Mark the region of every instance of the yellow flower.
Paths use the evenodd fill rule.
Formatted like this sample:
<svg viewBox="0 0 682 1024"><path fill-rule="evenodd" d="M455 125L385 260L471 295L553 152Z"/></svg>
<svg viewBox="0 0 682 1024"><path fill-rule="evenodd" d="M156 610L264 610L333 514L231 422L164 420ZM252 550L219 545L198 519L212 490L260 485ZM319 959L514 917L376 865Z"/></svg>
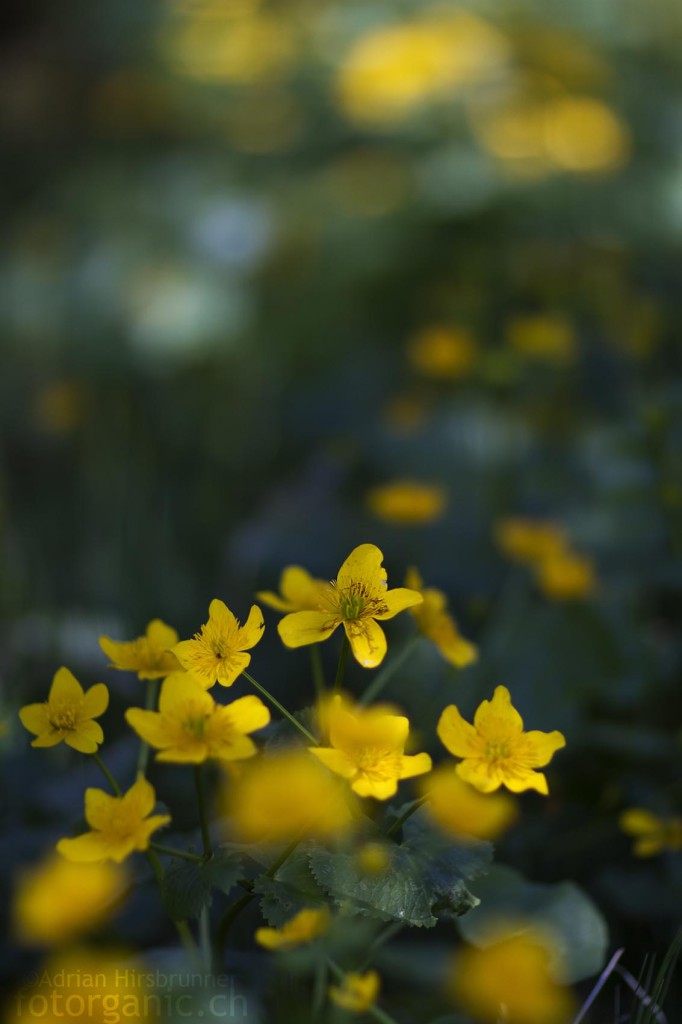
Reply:
<svg viewBox="0 0 682 1024"><path fill-rule="evenodd" d="M120 670L136 672L140 679L152 679L164 677L177 670L179 666L175 655L170 651L178 641L178 633L159 619L154 619L147 626L145 635L132 641L116 642L105 636L99 638L100 649L112 660L110 666Z"/></svg>
<svg viewBox="0 0 682 1024"><path fill-rule="evenodd" d="M387 647L385 634L376 621L389 619L405 609L422 601L421 595L405 588L387 589L387 574L382 565L383 554L374 544L362 544L354 549L343 564L336 580L325 590L317 610L295 612L284 617L277 627L285 646L296 647L326 640L342 624L356 660L365 667L377 667L383 660Z"/></svg>
<svg viewBox="0 0 682 1024"><path fill-rule="evenodd" d="M627 834L635 839L633 850L636 857L647 857L655 855L665 850L677 851L682 850L682 817L660 818L644 808L632 808L623 812L620 817L620 827Z"/></svg>
<svg viewBox="0 0 682 1024"><path fill-rule="evenodd" d="M537 521L516 517L503 519L497 526L495 534L498 545L506 556L515 561L532 564L564 551L567 545L567 539L564 531L551 522Z"/></svg>
<svg viewBox="0 0 682 1024"><path fill-rule="evenodd" d="M310 747L311 751L327 768L349 781L352 789L360 796L385 800L396 794L399 780L423 774L431 770L431 759L428 754L404 755L404 748L409 732L409 721L406 717L389 713L385 707L368 708L353 707L340 696L327 709L331 747Z"/></svg>
<svg viewBox="0 0 682 1024"><path fill-rule="evenodd" d="M246 842L265 841L288 841L306 832L315 837L324 838L345 831L351 824L351 815L343 785L303 749L284 750L246 763L239 776L230 778L224 792L223 809L239 838Z"/></svg>
<svg viewBox="0 0 682 1024"><path fill-rule="evenodd" d="M498 941L483 948L465 947L456 958L449 986L459 1006L478 1020L495 1024L503 1015L508 1024L563 1024L573 1017L574 1003L570 991L556 982L550 971L550 954L546 937L527 929L523 934L501 935Z"/></svg>
<svg viewBox="0 0 682 1024"><path fill-rule="evenodd" d="M369 490L367 497L367 503L370 510L377 517L388 522L400 525L420 525L433 522L441 516L445 508L447 499L445 491L441 487L405 480L398 480Z"/></svg>
<svg viewBox="0 0 682 1024"><path fill-rule="evenodd" d="M517 808L513 800L504 794L483 794L460 778L449 765L440 765L421 784L420 793L427 798L425 810L443 831L456 837L461 841L468 836L492 841L505 832L517 817Z"/></svg>
<svg viewBox="0 0 682 1024"><path fill-rule="evenodd" d="M324 907L317 909L303 909L280 928L262 927L256 930L255 939L258 944L269 950L287 951L310 942L323 935L328 931L331 919L328 908Z"/></svg>
<svg viewBox="0 0 682 1024"><path fill-rule="evenodd" d="M468 375L474 367L477 353L475 338L466 328L455 328L442 325L434 325L422 329L409 341L407 350L408 358L415 369L424 376L449 380L457 380Z"/></svg>
<svg viewBox="0 0 682 1024"><path fill-rule="evenodd" d="M36 736L31 745L35 747L51 747L63 740L69 746L82 753L94 753L104 738L101 726L93 720L104 713L109 703L109 693L104 683L97 683L85 691L69 670L62 666L55 674L47 701L23 706L18 715L25 728Z"/></svg>
<svg viewBox="0 0 682 1024"><path fill-rule="evenodd" d="M261 591L256 594L257 599L262 603L278 611L285 612L292 612L302 610L313 610L318 607L323 594L329 586L328 581L316 579L300 566L294 565L284 569L280 579L280 595L270 591Z"/></svg>
<svg viewBox="0 0 682 1024"><path fill-rule="evenodd" d="M570 321L558 314L546 314L515 316L507 326L507 337L510 344L517 352L531 358L562 364L570 362L575 357L575 337Z"/></svg>
<svg viewBox="0 0 682 1024"><path fill-rule="evenodd" d="M153 832L170 822L170 815L150 815L156 800L155 790L144 777L140 776L132 787L120 797L112 796L100 789L88 788L85 794L85 817L92 830L75 838L62 838L57 844L57 850L68 860L80 863L110 860L121 862L133 852L147 850Z"/></svg>
<svg viewBox="0 0 682 1024"><path fill-rule="evenodd" d="M14 931L21 943L33 945L50 945L66 942L100 924L113 910L116 902L122 894L127 879L123 869L106 863L96 864L74 864L53 853L49 858L26 870L16 880L13 904Z"/></svg>
<svg viewBox="0 0 682 1024"><path fill-rule="evenodd" d="M345 975L340 986L329 986L329 996L333 1003L347 1011L355 1013L362 1013L370 1009L376 1002L380 987L380 979L378 974L374 969L363 974L350 972Z"/></svg>
<svg viewBox="0 0 682 1024"><path fill-rule="evenodd" d="M462 637L453 618L447 610L447 596L437 588L424 588L423 581L416 568L410 567L406 577L406 587L422 593L423 603L412 608L411 612L421 633L434 643L444 658L458 668L463 668L478 659L478 648Z"/></svg>
<svg viewBox="0 0 682 1024"><path fill-rule="evenodd" d="M536 731L524 732L522 718L512 705L509 690L503 686L498 686L491 701L484 700L475 713L473 726L466 722L455 705L447 706L441 715L437 728L438 736L451 754L465 759L456 765L458 775L484 793L494 792L503 784L515 794L532 788L545 796L548 792L547 781L543 773L533 770L548 764L555 752L565 746L565 737L558 731L547 733Z"/></svg>
<svg viewBox="0 0 682 1024"><path fill-rule="evenodd" d="M136 708L127 709L125 718L142 739L160 752L155 756L158 761L177 763L200 763L210 758L236 761L252 757L258 750L248 734L267 725L270 720L270 712L258 697L251 695L243 697L225 706L217 704L203 686L189 674L174 673L162 683L158 712Z"/></svg>
<svg viewBox="0 0 682 1024"><path fill-rule="evenodd" d="M216 682L227 687L231 686L237 678L250 664L251 656L245 652L255 646L261 638L264 627L262 612L256 605L252 606L246 623L242 626L233 614L221 600L213 599L209 607L209 621L201 627L201 632L195 634L194 639L180 642L174 648L174 652L183 667L209 688Z"/></svg>
<svg viewBox="0 0 682 1024"><path fill-rule="evenodd" d="M357 869L360 873L371 877L381 875L386 871L390 864L390 854L389 845L382 842L366 842L357 850L356 857L356 863Z"/></svg>
<svg viewBox="0 0 682 1024"><path fill-rule="evenodd" d="M546 596L554 600L571 600L587 598L597 590L597 579L593 564L589 558L576 554L569 550L563 550L552 554L540 562L536 569L536 576L538 584Z"/></svg>

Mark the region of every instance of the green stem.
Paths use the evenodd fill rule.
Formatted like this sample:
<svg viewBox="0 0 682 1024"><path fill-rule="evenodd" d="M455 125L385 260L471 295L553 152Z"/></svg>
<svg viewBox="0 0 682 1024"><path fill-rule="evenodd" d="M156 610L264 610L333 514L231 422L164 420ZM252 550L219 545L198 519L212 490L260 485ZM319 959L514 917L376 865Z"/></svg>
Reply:
<svg viewBox="0 0 682 1024"><path fill-rule="evenodd" d="M216 969L221 970L224 954L224 949L230 927L239 914L252 902L256 895L253 891L248 891L226 910L217 928L215 940L216 962ZM265 877L273 878L279 869L294 851L303 838L303 833L290 843L268 869L265 873Z"/></svg>
<svg viewBox="0 0 682 1024"><path fill-rule="evenodd" d="M207 859L211 857L213 853L211 842L206 804L206 800L203 768L203 764L197 764L195 767L195 784L199 813L201 830L204 852L204 857Z"/></svg>
<svg viewBox="0 0 682 1024"><path fill-rule="evenodd" d="M194 862L204 863L206 859L204 856L166 846L155 842L150 843L151 848L157 852L174 857L183 859Z"/></svg>
<svg viewBox="0 0 682 1024"><path fill-rule="evenodd" d="M340 653L334 684L334 692L338 693L342 687L350 646L347 636L344 633L343 641Z"/></svg>
<svg viewBox="0 0 682 1024"><path fill-rule="evenodd" d="M186 920L174 920L173 923L175 927L194 970L200 971L203 969L194 940ZM148 859L153 870L160 888L163 884L164 878L164 871L157 853L151 847L146 850Z"/></svg>
<svg viewBox="0 0 682 1024"><path fill-rule="evenodd" d="M407 641L395 657L379 672L368 686L358 701L359 705L363 706L368 704L377 697L379 693L383 690L398 669L402 666L418 645L422 638L421 634L416 634Z"/></svg>
<svg viewBox="0 0 682 1024"><path fill-rule="evenodd" d="M368 1008L365 1012L382 1024L398 1024L393 1018L375 1005ZM327 963L331 972L335 976L336 980L342 983L346 974L335 962L328 958Z"/></svg>
<svg viewBox="0 0 682 1024"><path fill-rule="evenodd" d="M98 752L95 751L92 755L94 760L108 781L114 792L117 797L122 797L122 791L119 785L105 764Z"/></svg>
<svg viewBox="0 0 682 1024"><path fill-rule="evenodd" d="M398 819L396 819L387 831L386 835L392 837L397 833L407 819L413 815L427 800L428 796L425 795L415 800Z"/></svg>
<svg viewBox="0 0 682 1024"><path fill-rule="evenodd" d="M306 739L310 743L317 745L318 741L274 696L245 671L242 674L266 699L284 715Z"/></svg>
<svg viewBox="0 0 682 1024"><path fill-rule="evenodd" d="M324 695L326 689L320 648L318 644L314 644L309 647L313 680L315 688L316 696L318 700Z"/></svg>
<svg viewBox="0 0 682 1024"><path fill-rule="evenodd" d="M145 703L145 710L153 710L155 707L159 681L156 679L149 679L147 683ZM137 768L138 774L146 775L148 765L150 748L148 743L143 740L139 749Z"/></svg>

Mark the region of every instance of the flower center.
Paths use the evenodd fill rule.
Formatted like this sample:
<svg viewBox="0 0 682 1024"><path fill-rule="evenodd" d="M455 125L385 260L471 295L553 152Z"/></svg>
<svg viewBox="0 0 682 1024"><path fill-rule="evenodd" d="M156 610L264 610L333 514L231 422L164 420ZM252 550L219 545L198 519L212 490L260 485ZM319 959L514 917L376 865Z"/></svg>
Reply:
<svg viewBox="0 0 682 1024"><path fill-rule="evenodd" d="M497 762L508 758L510 753L508 741L502 740L494 740L486 742L485 753L486 759L492 762Z"/></svg>
<svg viewBox="0 0 682 1024"><path fill-rule="evenodd" d="M205 715L197 715L186 718L183 724L184 730L194 737L200 739L204 737L207 718Z"/></svg>
<svg viewBox="0 0 682 1024"><path fill-rule="evenodd" d="M54 710L48 719L53 730L70 732L75 730L77 721L76 710L72 707L62 707Z"/></svg>
<svg viewBox="0 0 682 1024"><path fill-rule="evenodd" d="M399 751L383 749L379 747L365 747L355 752L354 758L359 771L382 778L397 777L400 771L401 755Z"/></svg>

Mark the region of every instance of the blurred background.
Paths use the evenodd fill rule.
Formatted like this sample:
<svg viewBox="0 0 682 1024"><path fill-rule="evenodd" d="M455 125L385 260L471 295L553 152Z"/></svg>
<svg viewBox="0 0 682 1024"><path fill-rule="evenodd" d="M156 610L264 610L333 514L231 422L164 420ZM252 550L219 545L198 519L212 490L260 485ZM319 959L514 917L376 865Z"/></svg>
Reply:
<svg viewBox="0 0 682 1024"><path fill-rule="evenodd" d="M418 721L427 745L445 702L469 711L499 683L508 685L531 728L563 729L569 746L555 766L551 800L533 801L500 855L537 881L578 880L596 901L636 975L644 958L669 944L682 889L679 852L638 862L616 822L623 807L643 806L664 817L680 813L680 584L682 580L682 403L679 270L682 223L682 8L672 0L418 2L414 0L162 0L11 2L5 7L0 76L3 202L0 524L2 855L8 868L37 857L78 813L84 783L95 784L96 770L62 750L32 751L15 715L22 702L43 699L56 667L66 663L85 684L106 678L118 712L138 697L137 682L107 673L96 637L132 638L158 615L188 637L205 620L209 599L219 595L243 620L255 589L275 589L282 567L295 562L329 579L355 544L372 540L385 552L390 584L400 585L410 564L446 593L464 633L482 649L479 663L459 673L432 650L420 650L394 684L393 695ZM512 514L551 520L565 529L597 581L576 601L540 588L523 568L514 568L495 542L496 523ZM254 659L255 675L296 708L312 698L307 656L281 651L273 613ZM430 488L425 507L376 489L405 479ZM134 760L133 741L110 714L114 766ZM175 785L174 768L159 771L159 790ZM14 952L4 969L17 971L27 955ZM351 689L367 683L357 666L350 673ZM337 654L330 642L323 656L330 673Z"/></svg>

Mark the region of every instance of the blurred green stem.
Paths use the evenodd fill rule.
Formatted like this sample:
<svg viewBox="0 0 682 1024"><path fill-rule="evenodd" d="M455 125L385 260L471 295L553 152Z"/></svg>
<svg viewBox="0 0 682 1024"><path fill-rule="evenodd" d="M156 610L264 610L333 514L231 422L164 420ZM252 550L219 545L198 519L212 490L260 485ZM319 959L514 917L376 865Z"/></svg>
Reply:
<svg viewBox="0 0 682 1024"><path fill-rule="evenodd" d="M147 682L145 702L145 710L154 710L156 703L159 681L156 679L149 679ZM147 769L150 749L148 743L143 740L139 750L137 765L137 770L138 774L145 775Z"/></svg>
<svg viewBox="0 0 682 1024"><path fill-rule="evenodd" d="M359 699L358 704L362 706L366 705L376 698L389 682L395 673L404 663L416 648L422 638L421 634L416 634L407 640L402 648L398 653L373 679Z"/></svg>
<svg viewBox="0 0 682 1024"><path fill-rule="evenodd" d="M122 796L122 791L119 785L105 764L98 752L95 751L92 756L98 766L108 781L116 796Z"/></svg>
<svg viewBox="0 0 682 1024"><path fill-rule="evenodd" d="M194 862L204 863L206 858L200 855L166 846L155 842L151 842L150 846L154 851L174 857L183 859Z"/></svg>
<svg viewBox="0 0 682 1024"><path fill-rule="evenodd" d="M213 852L211 842L206 803L204 768L204 764L196 764L194 772L197 798L204 853L205 858L210 858Z"/></svg>
<svg viewBox="0 0 682 1024"><path fill-rule="evenodd" d="M391 837L397 833L407 819L413 815L427 800L429 796L422 796L414 801L406 810L388 829L386 835Z"/></svg>
<svg viewBox="0 0 682 1024"><path fill-rule="evenodd" d="M347 636L344 633L343 641L340 653L334 684L334 693L338 693L341 689L343 683L350 646Z"/></svg>
<svg viewBox="0 0 682 1024"><path fill-rule="evenodd" d="M204 969L195 943L186 920L174 920L173 923L176 929L192 966L192 970L200 972ZM164 878L164 871L158 856L156 852L150 847L146 851L148 859L153 870L160 888L163 886Z"/></svg>
<svg viewBox="0 0 682 1024"><path fill-rule="evenodd" d="M318 741L272 694L254 679L254 678L244 670L243 675L265 698L285 716L306 739L310 743L317 745Z"/></svg>
<svg viewBox="0 0 682 1024"><path fill-rule="evenodd" d="M317 699L319 700L325 693L325 683L320 648L318 644L313 644L310 648L310 656L313 679Z"/></svg>

